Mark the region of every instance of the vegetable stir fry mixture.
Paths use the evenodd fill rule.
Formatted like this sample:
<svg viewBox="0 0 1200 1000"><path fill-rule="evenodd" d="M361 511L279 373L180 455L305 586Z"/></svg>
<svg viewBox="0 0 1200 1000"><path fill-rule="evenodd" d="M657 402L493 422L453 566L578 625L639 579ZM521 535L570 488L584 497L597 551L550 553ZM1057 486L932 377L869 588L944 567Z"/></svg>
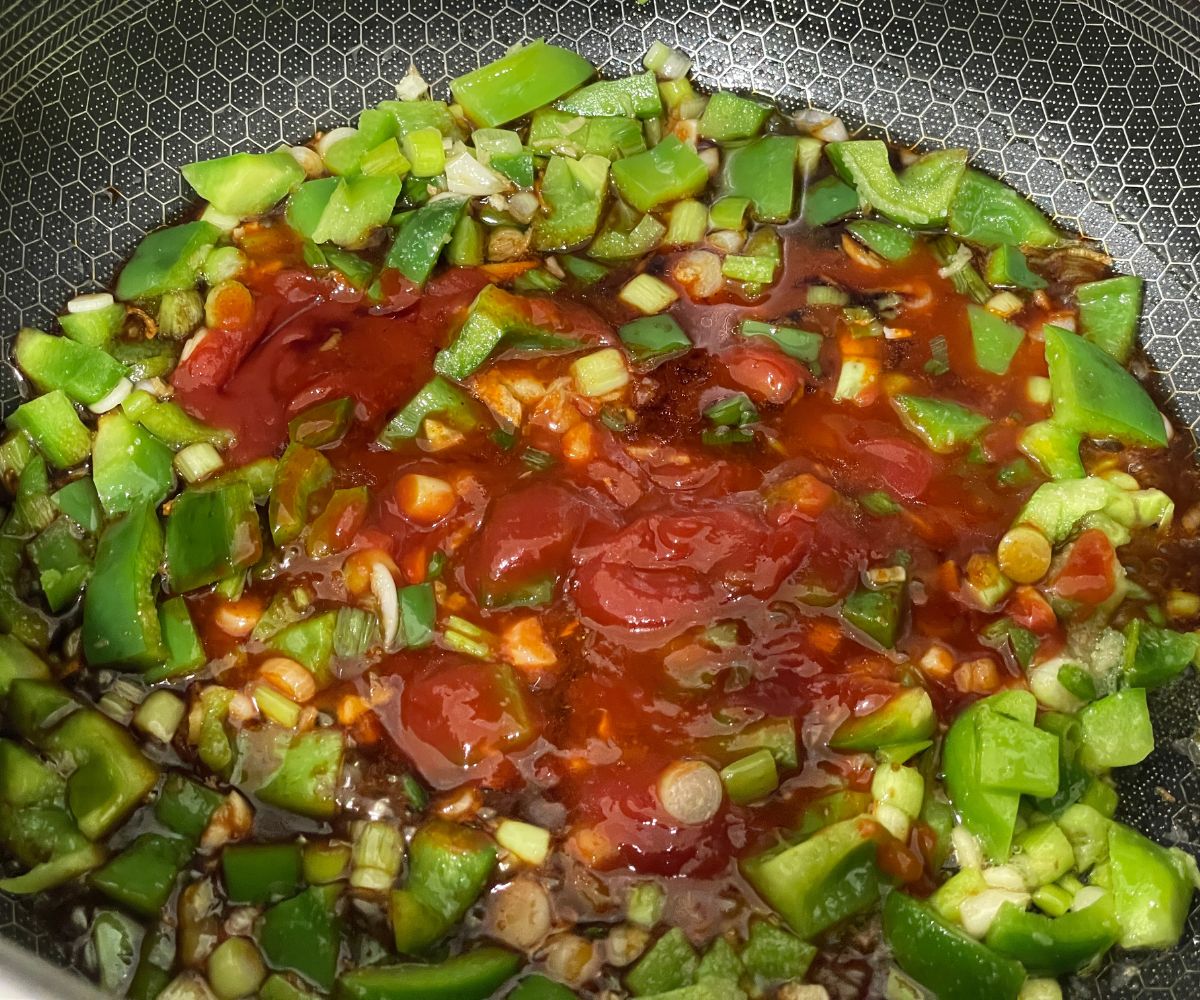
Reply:
<svg viewBox="0 0 1200 1000"><path fill-rule="evenodd" d="M1142 284L952 149L918 154L848 135L838 120L809 111L793 118L755 97L693 90L685 55L655 44L639 74L603 80L575 53L536 41L451 82L449 100L435 100L415 70L388 100L304 146L186 164L182 175L206 204L196 218L146 235L112 290L72 298L54 333L22 329L12 352L30 391L7 420L0 467L9 498L0 541L0 830L11 894L45 894L105 991L139 1000L339 997L343 1000L981 998L1058 998L1058 977L1094 968L1111 949L1170 949L1180 938L1198 876L1194 859L1122 823L1110 772L1143 761L1155 746L1146 691L1171 683L1197 659L1200 579L1188 547L1200 525L1200 493L1189 450L1132 373Z"/></svg>

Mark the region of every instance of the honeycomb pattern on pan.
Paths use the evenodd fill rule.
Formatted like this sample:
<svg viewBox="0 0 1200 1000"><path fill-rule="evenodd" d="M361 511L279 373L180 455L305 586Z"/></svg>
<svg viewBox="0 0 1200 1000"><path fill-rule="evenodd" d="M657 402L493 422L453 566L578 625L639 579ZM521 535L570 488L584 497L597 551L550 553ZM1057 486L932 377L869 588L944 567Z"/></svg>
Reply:
<svg viewBox="0 0 1200 1000"><path fill-rule="evenodd" d="M0 329L47 325L69 293L106 283L142 233L184 213L187 202L177 165L197 158L296 141L386 96L412 60L437 83L536 35L577 47L610 75L627 71L656 37L693 52L701 84L754 89L794 107L819 105L906 145L966 145L981 165L1026 191L1065 222L1104 242L1120 267L1148 279L1145 341L1164 390L1186 423L1200 424L1200 161L1189 141L1200 132L1200 16L1194 6L1159 0L991 0L984 4L949 0L651 0L644 4L606 0L140 0L11 0L0 9ZM1160 748L1146 764L1123 777L1127 817L1153 833L1196 851L1200 846L1200 775L1183 742L1196 729L1200 684L1155 697ZM1076 997L1200 996L1200 918L1193 912L1188 935L1176 951L1114 966L1072 988ZM53 956L60 937L12 900L0 898L0 933ZM5 371L0 400L11 408L17 387Z"/></svg>

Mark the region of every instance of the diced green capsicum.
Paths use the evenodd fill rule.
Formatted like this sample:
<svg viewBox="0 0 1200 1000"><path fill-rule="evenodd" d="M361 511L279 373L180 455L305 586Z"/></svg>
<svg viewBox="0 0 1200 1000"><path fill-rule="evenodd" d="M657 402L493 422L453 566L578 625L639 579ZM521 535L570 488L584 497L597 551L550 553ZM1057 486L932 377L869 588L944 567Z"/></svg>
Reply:
<svg viewBox="0 0 1200 1000"><path fill-rule="evenodd" d="M1140 619L1135 619L1127 625L1124 631L1126 641L1123 667L1125 682L1133 687L1152 688L1168 683L1180 674L1192 663L1197 651L1197 636L1159 627Z"/></svg>
<svg viewBox="0 0 1200 1000"><path fill-rule="evenodd" d="M1085 706L1078 714L1082 732L1081 760L1084 766L1094 771L1137 764L1146 758L1154 749L1154 736L1144 688L1125 688Z"/></svg>
<svg viewBox="0 0 1200 1000"><path fill-rule="evenodd" d="M335 982L341 944L342 922L335 909L341 890L338 884L312 887L267 909L258 927L258 941L271 968L296 972L325 992L332 991Z"/></svg>
<svg viewBox="0 0 1200 1000"><path fill-rule="evenodd" d="M890 584L877 588L861 585L844 599L840 613L845 621L885 648L894 648L898 636L904 612L904 598L905 592L903 584Z"/></svg>
<svg viewBox="0 0 1200 1000"><path fill-rule="evenodd" d="M97 403L113 392L125 377L125 368L102 350L84 345L63 337L52 336L33 329L24 328L18 333L14 347L14 357L24 373L41 392L61 389L74 401L87 405Z"/></svg>
<svg viewBox="0 0 1200 1000"><path fill-rule="evenodd" d="M1043 798L1055 794L1059 787L1059 741L1053 733L1031 726L982 704L975 717L979 783L989 791L1021 793Z"/></svg>
<svg viewBox="0 0 1200 1000"><path fill-rule="evenodd" d="M676 321L668 314L638 318L621 326L618 331L620 338L636 363L652 369L670 358L687 352L693 347L692 342Z"/></svg>
<svg viewBox="0 0 1200 1000"><path fill-rule="evenodd" d="M658 246L666 232L666 227L650 214L640 215L618 200L610 209L601 229L587 249L588 255L603 261L630 260L646 256Z"/></svg>
<svg viewBox="0 0 1200 1000"><path fill-rule="evenodd" d="M768 135L727 151L721 173L720 187L723 195L748 198L752 205L752 216L758 222L785 222L791 218L795 209L796 153L797 139L790 136ZM700 193L704 188L703 182L687 195Z"/></svg>
<svg viewBox="0 0 1200 1000"><path fill-rule="evenodd" d="M642 127L636 120L624 117L593 117L587 119L551 108L542 108L535 112L530 123L527 143L530 150L543 155L552 153L575 158L590 154L613 160L645 151L646 145ZM493 167L502 169L500 164L493 158Z"/></svg>
<svg viewBox="0 0 1200 1000"><path fill-rule="evenodd" d="M1013 287L1034 290L1047 287L1047 281L1029 269L1025 256L1017 247L1005 244L997 247L989 253L985 268L985 278L990 285L1001 287Z"/></svg>
<svg viewBox="0 0 1200 1000"><path fill-rule="evenodd" d="M495 127L520 118L553 101L587 81L594 73L593 67L576 53L538 39L507 54L500 59L476 69L451 81L451 92L471 120L482 126Z"/></svg>
<svg viewBox="0 0 1200 1000"><path fill-rule="evenodd" d="M335 815L345 747L342 733L336 730L322 728L299 734L282 734L277 747L280 764L255 791L262 801L289 811L318 819L327 819Z"/></svg>
<svg viewBox="0 0 1200 1000"><path fill-rule="evenodd" d="M1030 425L1019 434L1018 445L1023 453L1032 460L1047 477L1054 480L1082 479L1086 475L1079 451L1083 435L1078 431L1049 419Z"/></svg>
<svg viewBox="0 0 1200 1000"><path fill-rule="evenodd" d="M770 105L725 91L719 91L711 96L698 122L698 135L719 142L753 138L759 134L771 113Z"/></svg>
<svg viewBox="0 0 1200 1000"><path fill-rule="evenodd" d="M1167 434L1163 419L1152 399L1131 374L1103 350L1074 333L1049 325L1044 330L1047 360L1051 383L1055 419L1064 425L1096 438L1114 438L1131 445L1166 446Z"/></svg>
<svg viewBox="0 0 1200 1000"><path fill-rule="evenodd" d="M296 660L312 673L321 687L333 680L330 669L338 612L327 611L290 625L280 630L267 641L268 648L272 651Z"/></svg>
<svg viewBox="0 0 1200 1000"><path fill-rule="evenodd" d="M1109 825L1108 842L1110 876L1120 934L1119 941L1121 947L1165 949L1177 946L1183 931L1193 892L1193 886L1182 859L1128 827L1116 822Z"/></svg>
<svg viewBox="0 0 1200 1000"><path fill-rule="evenodd" d="M1037 706L1035 697L1027 691L1009 690L975 703L960 714L947 732L943 748L944 779L947 792L968 831L978 838L988 856L998 863L1006 861L1010 852L1021 793L985 788L980 779L980 741L977 720L986 708L1027 725L1032 733Z"/></svg>
<svg viewBox="0 0 1200 1000"><path fill-rule="evenodd" d="M672 135L645 152L615 161L611 166L614 185L625 201L642 212L647 212L662 204L698 194L708 185L708 172L704 162L693 148Z"/></svg>
<svg viewBox="0 0 1200 1000"><path fill-rule="evenodd" d="M569 335L561 335L547 330L533 323L528 300L490 284L480 291L472 303L462 325L447 347L438 352L434 361L434 369L439 375L463 381L480 367L501 345L523 350L558 351L579 349L581 343Z"/></svg>
<svg viewBox="0 0 1200 1000"><path fill-rule="evenodd" d="M1133 349L1142 302L1143 282L1139 277L1123 275L1081 285L1075 289L1079 316L1080 332L1084 339L1102 349L1122 364L1126 364Z"/></svg>
<svg viewBox="0 0 1200 1000"><path fill-rule="evenodd" d="M331 190L310 237L315 243L329 242L344 247L352 247L361 243L373 230L385 225L392 216L401 188L401 179L395 176L358 176L339 178Z"/></svg>
<svg viewBox="0 0 1200 1000"><path fill-rule="evenodd" d="M541 179L540 196L546 210L534 219L532 231L533 247L539 251L566 250L581 244L591 238L598 228L606 194L610 163L606 157L585 153L578 160L556 155L551 155Z"/></svg>
<svg viewBox="0 0 1200 1000"><path fill-rule="evenodd" d="M998 954L947 922L930 907L899 891L892 891L885 902L883 912L884 936L899 966L942 1000L979 1000L982 996L994 1000L1016 1000L1025 979L1025 972L1020 963Z"/></svg>
<svg viewBox="0 0 1200 1000"><path fill-rule="evenodd" d="M165 541L167 580L172 591L179 593L208 585L253 565L262 556L262 542L258 515L250 485L243 483L232 483L217 489L196 491L186 490L173 499L167 519Z"/></svg>
<svg viewBox="0 0 1200 1000"><path fill-rule="evenodd" d="M40 586L52 611L60 611L73 602L91 575L92 563L79 531L68 518L59 517L29 544L30 556L38 572Z"/></svg>
<svg viewBox="0 0 1200 1000"><path fill-rule="evenodd" d="M937 719L931 698L923 688L910 688L902 691L878 708L865 715L850 717L841 724L829 741L830 748L843 751L872 751L894 744L912 743L926 740L935 732Z"/></svg>
<svg viewBox="0 0 1200 1000"><path fill-rule="evenodd" d="M478 425L471 399L459 388L439 375L435 375L409 402L392 416L377 438L378 443L385 447L394 449L402 443L416 438L420 433L426 417L436 416L460 431L469 431Z"/></svg>
<svg viewBox="0 0 1200 1000"><path fill-rule="evenodd" d="M152 586L163 552L162 532L154 508L147 503L132 508L123 516L106 527L98 543L93 581L87 589L83 607L82 646L89 665L127 664L145 669L159 664L166 656Z"/></svg>
<svg viewBox="0 0 1200 1000"><path fill-rule="evenodd" d="M590 117L600 116L627 117L642 119L656 118L662 114L662 104L655 75L649 72L617 79L597 81L557 101L555 107L572 115Z"/></svg>
<svg viewBox="0 0 1200 1000"><path fill-rule="evenodd" d="M935 453L948 454L975 440L991 423L987 417L953 401L929 397L898 394L892 398L892 404L905 427L918 437Z"/></svg>
<svg viewBox="0 0 1200 1000"><path fill-rule="evenodd" d="M114 302L113 304L77 313L67 313L59 317L59 323L65 336L70 339L86 346L106 350L122 330L127 314L127 308L124 303Z"/></svg>
<svg viewBox="0 0 1200 1000"><path fill-rule="evenodd" d="M293 444L286 449L275 471L274 484L271 490L268 511L270 530L276 545L283 545L295 540L315 513L314 507L321 493L332 483L333 469L327 458L316 450L306 446Z"/></svg>
<svg viewBox="0 0 1200 1000"><path fill-rule="evenodd" d="M683 930L677 927L669 930L642 956L625 977L625 985L634 997L665 993L685 987L694 980L698 964L698 957Z"/></svg>
<svg viewBox="0 0 1200 1000"><path fill-rule="evenodd" d="M178 773L172 773L166 779L155 805L155 818L167 828L192 843L199 842L213 815L222 802L222 795Z"/></svg>
<svg viewBox="0 0 1200 1000"><path fill-rule="evenodd" d="M285 148L267 153L238 153L228 156L184 165L181 170L185 180L219 212L240 218L256 216L266 212L304 181L305 171Z"/></svg>
<svg viewBox="0 0 1200 1000"><path fill-rule="evenodd" d="M115 294L122 302L155 298L168 291L188 289L195 286L198 273L210 248L221 236L220 230L210 223L198 220L152 232L142 239L130 260L121 271L117 281Z"/></svg>
<svg viewBox="0 0 1200 1000"><path fill-rule="evenodd" d="M181 448L189 444L206 443L222 449L233 442L233 434L227 430L210 426L194 418L175 402L155 400L149 393L136 389L121 404L122 411L127 418L143 427L157 439L173 448Z"/></svg>
<svg viewBox="0 0 1200 1000"><path fill-rule="evenodd" d="M65 469L78 464L87 457L91 444L91 434L79 418L71 401L63 391L56 389L22 404L7 417L6 423L9 427L26 433L49 463L60 469Z"/></svg>
<svg viewBox="0 0 1200 1000"><path fill-rule="evenodd" d="M325 152L323 159L330 172L335 175L348 175L361 172L367 174L384 173L402 175L408 171L407 160L401 155L389 164L397 169L381 170L364 169L364 161L370 161L373 152L387 141L394 138L398 130L398 120L385 109L366 109L360 114L356 131L332 144Z"/></svg>
<svg viewBox="0 0 1200 1000"><path fill-rule="evenodd" d="M817 953L817 948L769 921L756 919L751 924L746 944L740 957L747 971L762 983L773 983L785 981L797 981L803 978Z"/></svg>
<svg viewBox="0 0 1200 1000"><path fill-rule="evenodd" d="M497 947L485 946L433 965L411 963L398 965L361 968L344 974L339 980L337 997L341 1000L486 1000L521 968L523 958L513 953Z"/></svg>
<svg viewBox="0 0 1200 1000"><path fill-rule="evenodd" d="M926 154L898 175L892 169L889 150L884 142L876 140L854 140L827 144L826 153L838 174L856 189L861 200L869 204L887 218L898 223L923 227L938 226L946 219L964 174L966 159L965 150L939 150Z"/></svg>
<svg viewBox="0 0 1200 1000"><path fill-rule="evenodd" d="M1106 952L1117 941L1120 931L1111 894L1106 893L1086 907L1055 918L1024 910L1012 903L1002 904L986 936L986 945L998 954L1020 961L1031 974L1056 976L1078 971Z"/></svg>
<svg viewBox="0 0 1200 1000"><path fill-rule="evenodd" d="M1016 353L1024 339L1024 331L984 308L974 304L968 304L967 310L976 363L979 368L997 375L1006 374Z"/></svg>
<svg viewBox="0 0 1200 1000"><path fill-rule="evenodd" d="M89 883L110 898L144 917L156 916L169 899L179 872L192 853L193 846L181 838L149 833L141 835L127 848L92 874Z"/></svg>
<svg viewBox="0 0 1200 1000"><path fill-rule="evenodd" d="M174 483L173 456L171 450L148 431L132 422L121 411L112 411L101 416L92 446L92 466L93 480L102 506L110 517L143 505L156 507L166 499Z"/></svg>
<svg viewBox="0 0 1200 1000"><path fill-rule="evenodd" d="M93 481L90 476L83 476L70 482L51 495L53 505L86 533L94 535L99 531L103 520L103 513Z"/></svg>
<svg viewBox="0 0 1200 1000"><path fill-rule="evenodd" d="M754 888L787 922L801 938L808 939L845 918L870 908L878 900L880 877L876 864L876 843L870 822L861 817L835 823L820 830L799 844L779 847L740 862L741 871Z"/></svg>
<svg viewBox="0 0 1200 1000"><path fill-rule="evenodd" d="M294 895L302 885L302 848L298 841L264 844L232 844L224 847L221 854L221 864L227 895L231 902L254 905L260 905Z"/></svg>
<svg viewBox="0 0 1200 1000"><path fill-rule="evenodd" d="M401 217L395 228L395 235L383 267L396 269L408 279L419 285L427 280L445 245L449 243L456 226L462 218L467 199L460 197L446 197L433 200Z"/></svg>
<svg viewBox="0 0 1200 1000"><path fill-rule="evenodd" d="M406 887L392 892L391 915L397 950L405 954L418 954L426 949L458 922L483 891L496 863L497 849L491 839L481 832L455 823L434 820L421 827L412 840L409 853L409 875Z"/></svg>
<svg viewBox="0 0 1200 1000"><path fill-rule="evenodd" d="M846 229L875 253L889 261L896 261L905 259L914 251L916 240L912 233L907 230L883 221L867 219L853 221L847 224ZM857 193L855 197L857 209Z"/></svg>
<svg viewBox="0 0 1200 1000"><path fill-rule="evenodd" d="M986 247L994 247L1003 245L1049 247L1062 242L1060 233L1031 201L1009 186L977 170L968 169L963 176L949 213L948 228L959 237Z"/></svg>

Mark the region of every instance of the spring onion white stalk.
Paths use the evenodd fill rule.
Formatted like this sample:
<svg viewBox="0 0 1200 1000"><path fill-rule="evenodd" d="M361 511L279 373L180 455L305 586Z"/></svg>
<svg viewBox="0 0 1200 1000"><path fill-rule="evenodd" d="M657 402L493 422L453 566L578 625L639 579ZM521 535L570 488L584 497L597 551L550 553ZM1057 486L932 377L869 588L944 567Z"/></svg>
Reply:
<svg viewBox="0 0 1200 1000"><path fill-rule="evenodd" d="M114 297L109 292L94 292L75 296L66 303L66 311L71 314L80 314L106 308L114 304Z"/></svg>
<svg viewBox="0 0 1200 1000"><path fill-rule="evenodd" d="M342 126L331 130L325 133L316 142L316 152L324 159L330 148L335 144L343 139L356 135L358 130L352 127Z"/></svg>

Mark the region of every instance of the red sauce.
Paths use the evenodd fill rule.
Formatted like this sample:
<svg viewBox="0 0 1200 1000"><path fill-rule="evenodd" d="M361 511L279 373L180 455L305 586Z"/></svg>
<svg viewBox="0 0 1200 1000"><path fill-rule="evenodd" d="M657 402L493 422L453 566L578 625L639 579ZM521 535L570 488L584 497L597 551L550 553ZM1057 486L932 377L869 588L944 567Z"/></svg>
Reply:
<svg viewBox="0 0 1200 1000"><path fill-rule="evenodd" d="M237 432L234 462L282 452L290 418L317 401L348 395L356 400L354 429L327 452L339 487L366 485L373 499L350 549L381 548L415 581L434 550L447 553L443 596L459 614L497 634L534 612L558 660L550 667L514 669L502 680L481 662L447 650L396 653L326 694L330 704L349 690L371 699L385 737L380 749L442 791L475 782L535 816L552 803L573 851L595 869L731 877L733 859L768 844L777 829L795 825L815 795L870 780L862 758L829 752L824 743L842 719L874 710L901 685L933 641L948 646L959 659L989 655L1006 683L1015 683L1016 668L976 636L989 617L970 607L948 563L991 548L1031 489L997 486L993 466L972 465L966 455L935 456L905 429L882 393L854 404L831 399L838 366L830 352L820 380L766 343L734 334L743 317L789 322L837 341L848 337L837 308L805 308L805 286L818 281L843 287L859 300L899 290L893 338L862 341L910 391L957 399L993 418L983 446L993 464L1015 457L1016 412L1027 422L1046 414L1023 397L1024 376L1044 373L1036 306L1021 317L1029 335L1003 382L975 369L963 302L924 250L883 272L861 266L808 233L787 237L784 276L760 302L680 303L673 312L698 349L635 380L636 425L624 434L608 429L584 401L568 404L568 423L589 423L589 457L575 462L554 411L538 409L518 447L507 451L482 433L445 452L384 451L372 443L382 424L430 378L432 360L488 277L480 270L448 270L417 294L410 288L389 289L391 312L373 313L359 293L310 276L286 241L265 239L248 279L257 308L219 330L176 374L178 397L194 415ZM800 763L766 805L725 807L707 824L682 827L663 810L654 788L664 766L681 757L702 756L733 719L751 722L769 716L791 717L800 737ZM831 604L852 587L861 568L894 564L902 552L908 560L912 613L897 651L883 654L842 627ZM610 281L565 303L558 297L534 305L538 321L614 343L616 326L630 318ZM701 446L702 408L730 390L745 390L759 407L762 444L718 448ZM458 494L451 513L429 525L407 518L394 497L398 479L414 470L452 481ZM254 585L263 594L297 575L316 583L322 600L346 601L342 554L320 563L296 556L276 581ZM885 868L901 881L919 883L931 849L918 832L910 845L892 841L881 854ZM556 580L555 602L539 610L493 610L513 587ZM1012 600L1012 617L1035 632L1053 628L1054 616L1023 588ZM548 383L566 373L569 356L495 362ZM949 715L964 699L952 677L926 677L940 710ZM891 516L868 515L853 498L882 489L904 508ZM933 384L925 369L934 338L943 338L954 373ZM724 649L704 637L705 627L726 621L736 629L737 644ZM525 444L553 455L554 466L538 472L519 458ZM777 504L763 498L790 479L802 495Z"/></svg>

